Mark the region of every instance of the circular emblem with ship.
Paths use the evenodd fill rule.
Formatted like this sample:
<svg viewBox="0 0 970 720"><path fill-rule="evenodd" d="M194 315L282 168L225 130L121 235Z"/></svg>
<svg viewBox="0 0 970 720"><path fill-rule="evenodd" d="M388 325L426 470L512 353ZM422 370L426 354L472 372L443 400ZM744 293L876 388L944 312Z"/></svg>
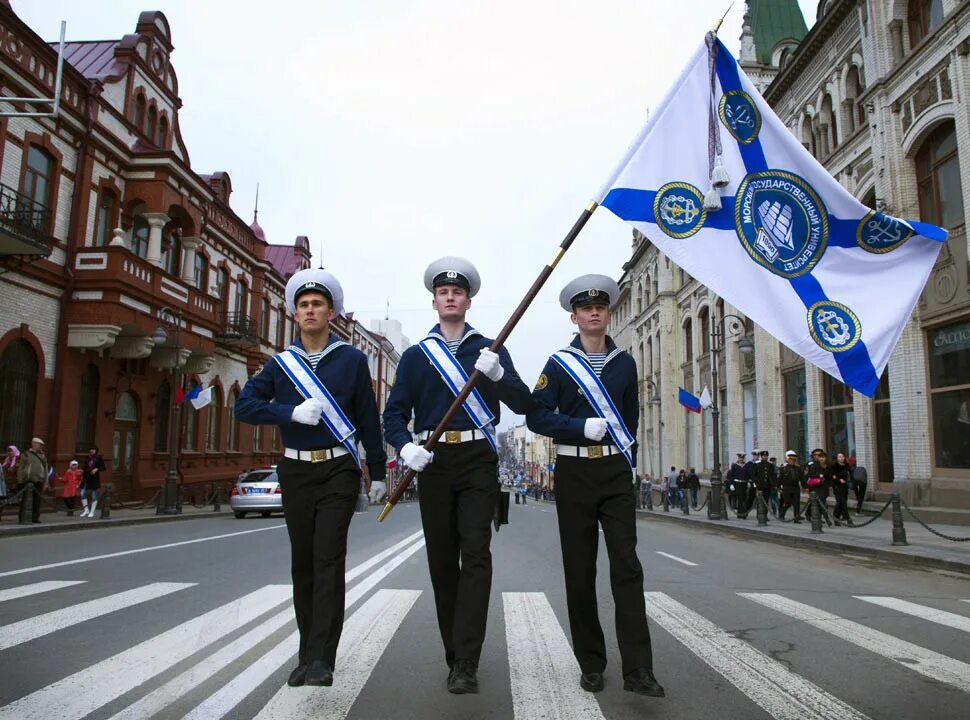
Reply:
<svg viewBox="0 0 970 720"><path fill-rule="evenodd" d="M877 211L870 211L859 223L856 233L857 243L862 249L875 254L887 253L899 247L915 234L909 226L897 219Z"/></svg>
<svg viewBox="0 0 970 720"><path fill-rule="evenodd" d="M734 218L737 235L751 258L776 275L790 279L801 276L809 272L823 255L827 245L829 229L827 213L816 191L801 177L785 171L769 170L747 175L739 187L735 199Z"/></svg>
<svg viewBox="0 0 970 720"><path fill-rule="evenodd" d="M681 182L671 182L660 187L656 194L653 207L654 217L658 226L665 234L676 239L682 239L692 236L702 228L706 217L706 211L703 206L703 194L695 186Z"/></svg>
<svg viewBox="0 0 970 720"><path fill-rule="evenodd" d="M815 303L809 308L807 317L811 335L814 341L822 348L833 353L845 352L855 346L861 336L861 324L857 316L846 305L828 300L824 300Z"/></svg>
<svg viewBox="0 0 970 720"><path fill-rule="evenodd" d="M761 116L754 101L746 92L739 90L731 90L724 94L719 103L718 111L722 123L736 140L743 145L749 144L757 138L761 127Z"/></svg>

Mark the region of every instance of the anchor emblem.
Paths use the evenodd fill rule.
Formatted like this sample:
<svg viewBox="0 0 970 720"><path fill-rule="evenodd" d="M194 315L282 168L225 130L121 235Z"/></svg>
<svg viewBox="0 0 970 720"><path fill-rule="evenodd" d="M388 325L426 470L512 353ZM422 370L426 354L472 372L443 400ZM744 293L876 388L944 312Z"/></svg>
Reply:
<svg viewBox="0 0 970 720"><path fill-rule="evenodd" d="M832 310L818 309L816 316L816 320L822 337L832 346L840 347L844 345L851 339L852 335L851 328L837 313Z"/></svg>
<svg viewBox="0 0 970 720"><path fill-rule="evenodd" d="M694 198L681 195L667 195L662 200L660 206L660 212L661 216L666 223L671 226L682 226L692 224L700 213L700 210L697 205Z"/></svg>

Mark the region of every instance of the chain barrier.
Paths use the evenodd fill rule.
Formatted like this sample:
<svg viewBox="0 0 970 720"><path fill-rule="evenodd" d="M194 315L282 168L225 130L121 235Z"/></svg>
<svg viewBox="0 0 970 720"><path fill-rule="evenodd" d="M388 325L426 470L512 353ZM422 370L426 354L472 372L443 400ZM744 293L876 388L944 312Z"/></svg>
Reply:
<svg viewBox="0 0 970 720"><path fill-rule="evenodd" d="M903 506L918 524L931 533L946 540L956 542L970 542L970 537L958 537L950 536L935 530L928 525L914 513L914 512L901 497L900 500Z"/></svg>
<svg viewBox="0 0 970 720"><path fill-rule="evenodd" d="M861 523L857 524L851 521L851 516L848 522L843 522L843 527L847 527L853 529L865 527L881 517L892 504L892 499L890 498L880 510L872 517Z"/></svg>
<svg viewBox="0 0 970 720"><path fill-rule="evenodd" d="M708 504L710 499L710 493L708 493L704 500L701 504L695 511L695 512L699 512L705 508Z"/></svg>

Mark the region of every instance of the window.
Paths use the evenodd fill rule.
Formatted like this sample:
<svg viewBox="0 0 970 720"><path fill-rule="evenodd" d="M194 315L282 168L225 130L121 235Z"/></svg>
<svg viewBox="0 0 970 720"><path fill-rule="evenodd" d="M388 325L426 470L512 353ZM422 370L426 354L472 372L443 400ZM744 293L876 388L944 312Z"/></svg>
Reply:
<svg viewBox="0 0 970 720"><path fill-rule="evenodd" d="M112 237L112 226L114 219L115 208L117 203L117 198L114 192L104 188L99 195L96 219L94 241L94 246L104 246L108 244Z"/></svg>
<svg viewBox="0 0 970 720"><path fill-rule="evenodd" d="M847 127L848 133L852 133L857 127L865 124L865 110L863 105L859 101L859 97L864 92L859 68L853 64L849 69L846 76L846 90L847 96L844 117L847 122Z"/></svg>
<svg viewBox="0 0 970 720"><path fill-rule="evenodd" d="M210 452L218 452L221 426L222 401L221 392L218 387L214 386L211 388L212 399L207 409L207 421L206 450Z"/></svg>
<svg viewBox="0 0 970 720"><path fill-rule="evenodd" d="M143 94L137 94L135 101L135 108L133 122L140 133L144 126L146 110L146 102Z"/></svg>
<svg viewBox="0 0 970 720"><path fill-rule="evenodd" d="M164 115L159 119L158 131L156 141L156 145L161 148L165 148L168 134L168 120Z"/></svg>
<svg viewBox="0 0 970 720"><path fill-rule="evenodd" d="M143 129L144 135L154 142L157 124L157 111L154 105L148 108L147 117L146 127Z"/></svg>
<svg viewBox="0 0 970 720"><path fill-rule="evenodd" d="M262 426L257 424L253 426L253 448L254 452L260 452L262 449Z"/></svg>
<svg viewBox="0 0 970 720"><path fill-rule="evenodd" d="M916 155L917 184L921 219L949 229L965 224L962 190L954 124L948 121L937 129L924 141Z"/></svg>
<svg viewBox="0 0 970 720"><path fill-rule="evenodd" d="M80 378L80 387L78 399L76 445L75 453L86 453L95 442L95 428L99 389L99 373L97 367L93 364L89 364Z"/></svg>
<svg viewBox="0 0 970 720"><path fill-rule="evenodd" d="M832 459L839 452L843 452L847 456L856 454L854 423L853 394L851 389L827 373L822 374L822 393L824 432L824 448Z"/></svg>
<svg viewBox="0 0 970 720"><path fill-rule="evenodd" d="M195 286L200 289L205 289L207 283L208 273L208 260L202 253L197 251L195 255L194 266L194 278Z"/></svg>
<svg viewBox="0 0 970 720"><path fill-rule="evenodd" d="M168 381L163 381L157 390L155 401L154 446L154 452L168 452L169 421L171 409L171 387Z"/></svg>
<svg viewBox="0 0 970 720"><path fill-rule="evenodd" d="M691 362L693 359L693 341L692 320L688 318L683 327L684 355L684 362Z"/></svg>
<svg viewBox="0 0 970 720"><path fill-rule="evenodd" d="M184 417L184 450L189 451L196 451L198 446L197 444L198 436L198 413L190 402L183 402L181 406ZM187 393L188 396L198 383L192 382Z"/></svg>
<svg viewBox="0 0 970 720"><path fill-rule="evenodd" d="M148 223L141 215L135 218L132 230L131 250L137 256L143 258L147 258L149 241L148 242L149 228Z"/></svg>
<svg viewBox="0 0 970 720"><path fill-rule="evenodd" d="M823 137L823 154L827 155L837 149L839 144L838 130L834 110L834 105L831 95L825 94L821 107L820 128L825 133Z"/></svg>
<svg viewBox="0 0 970 720"><path fill-rule="evenodd" d="M34 412L36 401L38 374L38 360L33 349L26 341L17 339L10 343L0 356L0 398L4 398L0 405L0 445L5 450L8 445L15 445L19 448L29 447L29 440L34 434Z"/></svg>
<svg viewBox="0 0 970 720"><path fill-rule="evenodd" d="M970 321L965 320L928 331L928 343L932 425L934 438L934 453L935 467L943 469L970 469Z"/></svg>
<svg viewBox="0 0 970 720"><path fill-rule="evenodd" d="M784 412L785 451L792 450L803 460L808 457L807 416L807 396L806 375L804 367L783 374Z"/></svg>
<svg viewBox="0 0 970 720"><path fill-rule="evenodd" d="M757 431L757 390L754 382L750 382L742 384L743 415L744 447L745 453L750 453L755 447L758 442Z"/></svg>
<svg viewBox="0 0 970 720"><path fill-rule="evenodd" d="M236 289L234 306L236 312L242 316L248 315L247 298L247 285L242 281L238 281L236 284Z"/></svg>
<svg viewBox="0 0 970 720"><path fill-rule="evenodd" d="M163 239L162 266L167 273L177 276L179 274L181 265L181 242L177 231L174 228L167 231Z"/></svg>
<svg viewBox="0 0 970 720"><path fill-rule="evenodd" d="M239 423L234 414L235 407L238 396L238 391L233 390L229 393L228 402L229 424L229 429L227 441L227 450L231 452L237 452L239 448L238 442L239 438Z"/></svg>
<svg viewBox="0 0 970 720"><path fill-rule="evenodd" d="M710 315L708 307L704 307L699 312L701 353L703 355L710 353Z"/></svg>
<svg viewBox="0 0 970 720"><path fill-rule="evenodd" d="M219 298L224 301L226 300L226 294L229 282L229 276L228 272L224 267L220 267L216 274L216 290Z"/></svg>
<svg viewBox="0 0 970 720"><path fill-rule="evenodd" d="M281 348L284 344L285 320L285 312L281 307L277 312L276 339L276 345Z"/></svg>
<svg viewBox="0 0 970 720"><path fill-rule="evenodd" d="M34 208L38 210L42 209L46 210L51 207L51 196L53 184L53 177L55 164L53 159L45 150L30 144L27 155L27 165L24 176L22 194L34 203Z"/></svg>
<svg viewBox="0 0 970 720"><path fill-rule="evenodd" d="M268 341L270 336L270 320L271 316L270 309L270 302L268 298L264 297L261 300L261 307L260 324L261 334L264 339Z"/></svg>
<svg viewBox="0 0 970 720"><path fill-rule="evenodd" d="M891 416L890 395L888 372L884 372L880 380L874 400L873 408L874 412L874 426L876 443L877 481L882 482L892 482L894 478L893 446Z"/></svg>
<svg viewBox="0 0 970 720"><path fill-rule="evenodd" d="M919 44L922 40L936 29L942 23L943 15L943 0L910 0L909 7L909 17L910 47L912 48Z"/></svg>

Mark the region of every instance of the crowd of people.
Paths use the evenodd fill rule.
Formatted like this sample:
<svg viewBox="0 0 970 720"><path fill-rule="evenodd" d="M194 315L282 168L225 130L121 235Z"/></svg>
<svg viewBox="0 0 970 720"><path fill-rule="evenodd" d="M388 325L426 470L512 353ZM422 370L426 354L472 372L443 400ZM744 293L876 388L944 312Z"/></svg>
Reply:
<svg viewBox="0 0 970 720"><path fill-rule="evenodd" d="M103 458L97 446L92 446L82 461L71 460L63 475L59 475L46 456L45 443L41 438L36 437L31 440L30 447L22 453L16 445L9 445L0 468L0 510L12 498L19 494L19 522L26 522L28 509L31 523L39 523L43 493L52 493L61 498L67 515L73 516L79 498L83 509L79 517L93 517L98 506L102 475L106 468Z"/></svg>

